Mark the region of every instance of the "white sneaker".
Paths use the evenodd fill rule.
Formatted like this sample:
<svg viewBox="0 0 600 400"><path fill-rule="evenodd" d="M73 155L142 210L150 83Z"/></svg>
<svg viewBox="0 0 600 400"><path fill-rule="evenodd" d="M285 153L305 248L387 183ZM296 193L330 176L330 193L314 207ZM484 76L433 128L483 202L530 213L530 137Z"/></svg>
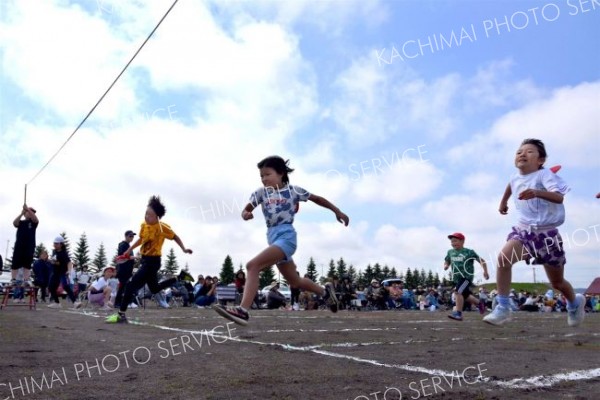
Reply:
<svg viewBox="0 0 600 400"><path fill-rule="evenodd" d="M60 303L51 302L48 306L48 308L52 308L61 309L62 307Z"/></svg>
<svg viewBox="0 0 600 400"><path fill-rule="evenodd" d="M292 307L292 310L297 311L299 311L300 308L298 303L294 303Z"/></svg>
<svg viewBox="0 0 600 400"><path fill-rule="evenodd" d="M82 303L80 301L76 301L73 306L74 309L78 309L82 307Z"/></svg>
<svg viewBox="0 0 600 400"><path fill-rule="evenodd" d="M490 324L499 326L511 320L512 316L512 311L508 308L504 307L500 305L497 305L492 312L483 318L483 321Z"/></svg>
<svg viewBox="0 0 600 400"><path fill-rule="evenodd" d="M109 311L113 309L112 307L111 307L107 304L104 305L104 306L100 308L100 310L107 311Z"/></svg>
<svg viewBox="0 0 600 400"><path fill-rule="evenodd" d="M575 327L579 325L583 322L585 315L585 305L586 301L585 297L581 294L576 294L576 301L579 301L579 304L577 308L573 310L568 310L568 326Z"/></svg>
<svg viewBox="0 0 600 400"><path fill-rule="evenodd" d="M135 303L131 303L128 307L128 308L132 308L133 309L138 308L137 304Z"/></svg>

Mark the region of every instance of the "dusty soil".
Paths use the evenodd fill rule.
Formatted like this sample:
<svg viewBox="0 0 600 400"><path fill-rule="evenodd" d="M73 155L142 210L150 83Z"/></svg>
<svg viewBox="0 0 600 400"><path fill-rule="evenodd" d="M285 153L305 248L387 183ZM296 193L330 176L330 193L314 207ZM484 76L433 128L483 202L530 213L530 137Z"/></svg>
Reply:
<svg viewBox="0 0 600 400"><path fill-rule="evenodd" d="M209 309L190 308L129 310L128 318L138 320L138 324L114 325L103 322L107 313L93 310L53 310L41 305L36 312L23 307L8 307L0 312L0 399L280 399L424 399L596 399L600 390L600 314L588 314L582 327L575 329L567 327L565 314L519 313L510 325L500 328L484 324L477 313L467 313L463 322L448 320L446 312L408 311L365 312L345 311L334 314L324 311L253 311L250 326L242 327L228 322ZM578 381L568 374L574 371L583 371Z"/></svg>

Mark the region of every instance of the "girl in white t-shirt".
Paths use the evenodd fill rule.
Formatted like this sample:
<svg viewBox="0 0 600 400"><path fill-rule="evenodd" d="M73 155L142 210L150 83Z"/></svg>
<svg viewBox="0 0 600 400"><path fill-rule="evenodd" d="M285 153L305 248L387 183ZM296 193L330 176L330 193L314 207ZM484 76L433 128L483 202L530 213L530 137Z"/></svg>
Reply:
<svg viewBox="0 0 600 400"><path fill-rule="evenodd" d="M498 304L491 314L484 318L485 322L495 325L500 325L510 320L511 316L509 293L512 276L512 264L523 260L543 265L547 276L554 290L561 292L567 300L568 326L579 326L585 317L585 298L580 294L575 294L571 285L564 277L565 254L562 239L557 228L565 221L565 212L563 202L565 195L571 188L557 175L543 166L546 161L547 155L544 143L538 139L524 139L516 153L515 165L518 170L511 178L500 203L499 212L504 215L508 212L508 199L515 192L515 203L518 219L517 223L507 237L507 241L498 257L496 276L498 294L497 298Z"/></svg>

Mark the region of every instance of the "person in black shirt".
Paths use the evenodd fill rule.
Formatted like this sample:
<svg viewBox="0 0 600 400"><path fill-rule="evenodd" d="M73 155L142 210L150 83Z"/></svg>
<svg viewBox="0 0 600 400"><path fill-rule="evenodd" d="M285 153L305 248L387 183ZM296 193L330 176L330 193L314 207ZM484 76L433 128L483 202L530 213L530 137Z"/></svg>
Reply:
<svg viewBox="0 0 600 400"><path fill-rule="evenodd" d="M23 278L25 285L31 285L30 276L31 269L36 242L35 234L39 221L36 215L36 210L24 204L21 213L17 216L13 222L14 227L17 229L12 261L11 270L12 277L11 281L11 285L16 284L18 270L23 267Z"/></svg>
<svg viewBox="0 0 600 400"><path fill-rule="evenodd" d="M54 248L51 260L50 261L53 265L53 271L49 283L49 289L51 296L51 301L48 307L53 308L61 308L57 291L59 284L62 284L63 289L73 303L75 308L81 307L81 303L76 298L69 284L68 280L69 272L74 268L64 244L64 238L61 236L57 236L54 241Z"/></svg>
<svg viewBox="0 0 600 400"><path fill-rule="evenodd" d="M117 265L117 278L119 282L119 286L117 292L115 300L115 308L119 308L124 295L125 287L127 283L130 279L132 275L134 266L134 258L131 258L123 263ZM129 248L136 234L131 230L127 230L124 235L125 236L123 241L119 243L118 248L117 255L120 256L124 254Z"/></svg>

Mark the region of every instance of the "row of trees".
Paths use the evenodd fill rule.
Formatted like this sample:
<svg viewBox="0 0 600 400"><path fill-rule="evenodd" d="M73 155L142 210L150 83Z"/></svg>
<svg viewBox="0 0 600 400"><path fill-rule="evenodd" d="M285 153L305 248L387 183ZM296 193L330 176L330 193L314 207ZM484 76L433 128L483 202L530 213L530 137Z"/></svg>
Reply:
<svg viewBox="0 0 600 400"><path fill-rule="evenodd" d="M380 281L384 279L394 278L398 278L403 280L407 288L411 288L432 286L437 287L438 285L449 286L453 283L450 271L447 276L440 279L438 272L434 273L430 270L426 272L423 268L409 268L405 271L398 272L395 267L389 268L386 264L382 267L378 262L373 265L367 265L363 272L362 268L358 270L352 265L347 265L342 257L336 262L331 258L328 269L325 276L319 276L316 264L311 257L306 267L307 274L311 280L322 284L336 276L341 279L346 275L354 284L368 286L373 279ZM234 281L235 277L234 265L231 256L227 255L220 271L220 281L224 284L228 284ZM261 288L270 284L275 278L274 266L264 270L259 274ZM238 270L243 270L241 264Z"/></svg>

